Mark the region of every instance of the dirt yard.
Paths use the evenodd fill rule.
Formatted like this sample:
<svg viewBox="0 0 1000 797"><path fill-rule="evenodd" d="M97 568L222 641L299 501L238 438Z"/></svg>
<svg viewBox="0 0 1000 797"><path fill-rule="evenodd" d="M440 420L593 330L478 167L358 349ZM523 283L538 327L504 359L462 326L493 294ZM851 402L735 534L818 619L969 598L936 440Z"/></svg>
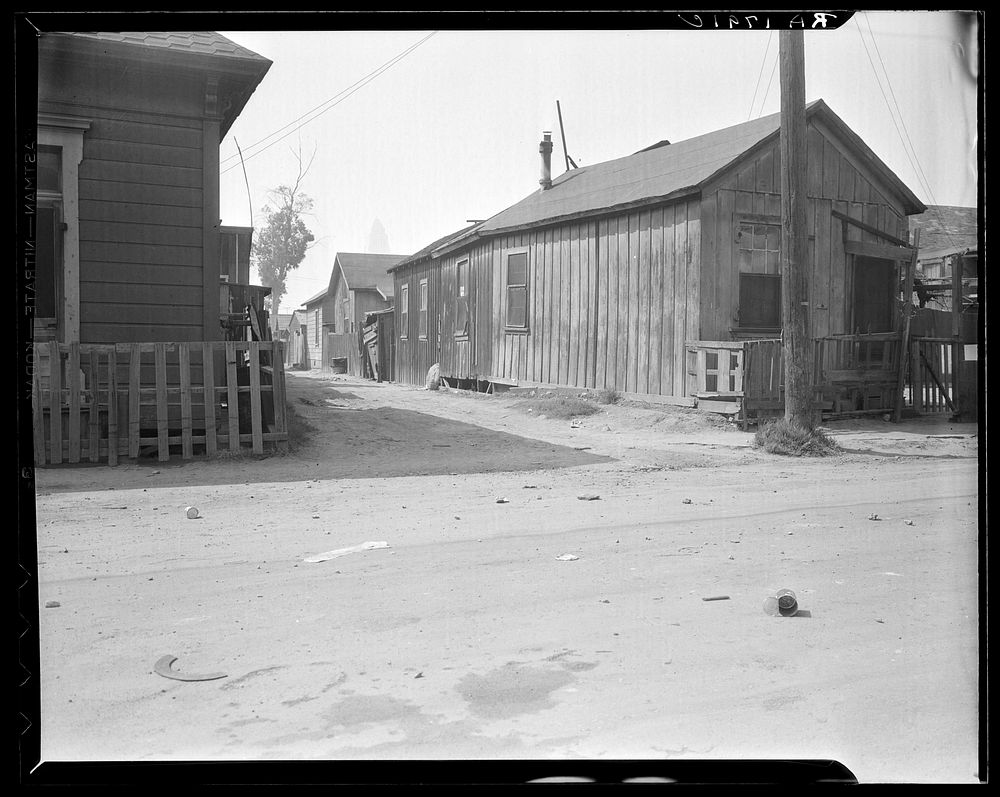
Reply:
<svg viewBox="0 0 1000 797"><path fill-rule="evenodd" d="M979 694L978 445L975 426L938 420L835 422L827 428L845 452L826 459L792 459L765 454L719 417L674 407L608 405L577 421L524 410L525 396L436 392L309 372L288 374L289 400L311 429L306 443L286 455L39 469L36 474L43 760L439 759L558 759L569 763L591 759L837 759L863 782L974 782L978 777ZM801 612L790 619L765 615L763 601L782 587L795 590ZM154 672L156 662L169 654L177 674L222 673L216 680L178 681ZM355 551L316 562L305 560L347 547Z"/></svg>

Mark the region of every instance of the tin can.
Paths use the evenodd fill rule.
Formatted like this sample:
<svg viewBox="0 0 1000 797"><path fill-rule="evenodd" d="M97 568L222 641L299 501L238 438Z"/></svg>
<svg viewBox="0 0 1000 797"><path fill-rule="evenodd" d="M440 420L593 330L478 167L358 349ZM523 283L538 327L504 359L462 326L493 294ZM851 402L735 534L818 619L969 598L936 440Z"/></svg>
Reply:
<svg viewBox="0 0 1000 797"><path fill-rule="evenodd" d="M791 590L785 589L777 591L776 596L778 605L778 611L781 616L792 616L796 614L798 610L797 600L795 594Z"/></svg>
<svg viewBox="0 0 1000 797"><path fill-rule="evenodd" d="M199 517L199 512L198 508L193 506L186 507L186 512L187 518L191 519L195 519Z"/></svg>

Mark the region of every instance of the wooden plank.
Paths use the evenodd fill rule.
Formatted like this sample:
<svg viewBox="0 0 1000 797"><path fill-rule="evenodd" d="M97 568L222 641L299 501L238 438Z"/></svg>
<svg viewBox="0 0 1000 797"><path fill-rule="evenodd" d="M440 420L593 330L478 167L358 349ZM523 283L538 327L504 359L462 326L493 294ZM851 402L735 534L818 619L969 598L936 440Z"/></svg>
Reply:
<svg viewBox="0 0 1000 797"><path fill-rule="evenodd" d="M166 343L158 343L154 349L155 365L156 407L157 445L158 461L169 461L168 424L167 385L166 366Z"/></svg>
<svg viewBox="0 0 1000 797"><path fill-rule="evenodd" d="M650 212L643 209L638 215L638 250L636 254L638 271L638 301L637 305L638 327L636 360L637 358L637 377L634 392L649 393L649 383L650 324L651 248L651 235Z"/></svg>
<svg viewBox="0 0 1000 797"><path fill-rule="evenodd" d="M676 204L671 204L664 207L662 213L663 238L662 245L662 302L660 313L663 319L661 330L660 371L660 395L679 396L684 394L685 382L678 384L674 381L675 366L678 361L686 368L686 354L683 338L678 339L675 335L673 317L676 292L675 277L677 269L676 256Z"/></svg>
<svg viewBox="0 0 1000 797"><path fill-rule="evenodd" d="M568 229L569 279L568 283L569 295L569 323L566 328L566 333L569 337L568 357L566 383L573 386L580 386L583 382L578 378L579 372L579 357L580 339L582 335L580 320L582 299L581 295L582 285L582 271L579 253L579 225L573 224Z"/></svg>
<svg viewBox="0 0 1000 797"><path fill-rule="evenodd" d="M80 406L81 402L80 389L80 355L78 343L70 343L69 348L69 354L67 362L66 386L68 390L69 406L68 429L68 462L77 464L80 460L81 441L80 436Z"/></svg>
<svg viewBox="0 0 1000 797"><path fill-rule="evenodd" d="M700 305L701 245L702 237L701 233L700 202L689 199L687 215L687 242L688 251L686 261L687 278L686 297L686 315L685 338L693 338L698 336L700 331Z"/></svg>
<svg viewBox="0 0 1000 797"><path fill-rule="evenodd" d="M107 377L108 381L108 437L107 448L108 464L113 467L118 465L119 444L118 433L117 347L111 346L108 351Z"/></svg>
<svg viewBox="0 0 1000 797"><path fill-rule="evenodd" d="M628 213L628 248L627 252L628 276L628 309L629 315L626 359L627 363L626 382L625 390L632 392L645 392L638 390L638 381L640 309L639 297L640 289L639 234L639 212Z"/></svg>
<svg viewBox="0 0 1000 797"><path fill-rule="evenodd" d="M627 385L631 304L630 306L629 263L629 221L627 215L620 215L617 220L617 231L616 235L617 251L618 291L616 311L618 318L617 330L616 387L619 391L626 391Z"/></svg>
<svg viewBox="0 0 1000 797"><path fill-rule="evenodd" d="M249 344L250 399L251 403L251 428L253 452L258 455L263 453L261 396L260 363L260 343L252 340Z"/></svg>
<svg viewBox="0 0 1000 797"><path fill-rule="evenodd" d="M595 348L595 388L606 388L607 364L608 320L608 221L605 217L597 221L596 230L596 255L597 277L596 281L597 299L596 321L597 333Z"/></svg>
<svg viewBox="0 0 1000 797"><path fill-rule="evenodd" d="M618 217L613 217L607 220L606 236L604 253L607 266L607 288L606 295L607 337L604 387L610 389L619 389L618 381L619 317L619 279L618 244Z"/></svg>
<svg viewBox="0 0 1000 797"><path fill-rule="evenodd" d="M844 209L834 209L831 214L836 218L839 219L849 226L870 233L877 238L884 240L893 245L904 247L910 246L909 242L890 233L884 231L862 219L856 214L850 214ZM846 203L838 203L838 208L846 208Z"/></svg>
<svg viewBox="0 0 1000 797"><path fill-rule="evenodd" d="M182 430L182 459L193 459L192 428L191 368L190 357L190 343L178 343L180 375L181 426Z"/></svg>
<svg viewBox="0 0 1000 797"><path fill-rule="evenodd" d="M283 342L274 342L275 352L274 358L275 364L272 378L275 389L272 394L272 399L275 417L274 432L287 433L288 429L285 374L283 362ZM278 450L287 450L287 442L283 442L278 446ZM380 370L380 377L385 375Z"/></svg>
<svg viewBox="0 0 1000 797"><path fill-rule="evenodd" d="M100 427L99 418L99 387L98 370L99 352L91 351L88 358L88 382L90 397L88 409L88 438L89 460L95 463L99 461L99 431Z"/></svg>
<svg viewBox="0 0 1000 797"><path fill-rule="evenodd" d="M227 340L226 346L227 403L228 407L227 413L229 434L229 450L237 450L239 446L239 414L237 368L237 355L236 342Z"/></svg>
<svg viewBox="0 0 1000 797"><path fill-rule="evenodd" d="M140 390L141 353L139 344L131 344L129 348L129 384L128 399L129 403L128 422L129 433L128 448L128 456L132 459L138 458L139 453L141 397Z"/></svg>
<svg viewBox="0 0 1000 797"><path fill-rule="evenodd" d="M34 358L31 370L32 376L32 423L33 461L36 466L44 466L46 462L46 455L44 421L44 406L41 388L40 361L41 347L36 344L33 348L33 354ZM52 391L50 391L50 404L52 400Z"/></svg>
<svg viewBox="0 0 1000 797"><path fill-rule="evenodd" d="M718 203L716 245L717 280L716 293L716 314L706 326L706 334L720 337L729 335L730 328L735 324L738 305L739 269L734 253L736 242L736 230L734 225L735 203L735 193L730 191L720 191L718 195Z"/></svg>
<svg viewBox="0 0 1000 797"><path fill-rule="evenodd" d="M912 299L914 276L919 248L921 229L915 231L911 260L905 264L903 296L902 318L900 340L900 355L898 359L898 369L893 418L896 423L900 420L903 406L903 396L905 376L906 357L902 354L909 350L909 341L911 317L913 313Z"/></svg>
<svg viewBox="0 0 1000 797"><path fill-rule="evenodd" d="M570 384L572 364L571 357L572 325L574 318L572 311L572 300L574 284L573 265L571 257L571 243L569 226L558 227L559 271L560 316L559 335L559 384Z"/></svg>
<svg viewBox="0 0 1000 797"><path fill-rule="evenodd" d="M831 250L831 215L832 203L828 199L813 200L813 208L815 231L815 257L812 284L813 300L812 311L812 328L814 337L822 337L830 334L831 310L831 270L830 266Z"/></svg>
<svg viewBox="0 0 1000 797"><path fill-rule="evenodd" d="M660 394L663 317L663 296L664 292L663 279L663 208L659 207L652 210L650 220L650 303L649 310L650 314L647 392L654 394Z"/></svg>

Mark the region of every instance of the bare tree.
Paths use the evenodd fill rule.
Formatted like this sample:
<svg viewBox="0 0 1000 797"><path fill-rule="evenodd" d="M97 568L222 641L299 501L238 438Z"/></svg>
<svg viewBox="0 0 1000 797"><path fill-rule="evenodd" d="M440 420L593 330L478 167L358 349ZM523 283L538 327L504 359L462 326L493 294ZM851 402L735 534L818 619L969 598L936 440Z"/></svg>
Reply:
<svg viewBox="0 0 1000 797"><path fill-rule="evenodd" d="M262 210L265 221L254 242L253 258L263 285L271 288L271 312L276 320L281 300L285 293L285 282L289 273L300 265L315 238L303 220L303 216L308 215L313 206L313 200L302 191L302 185L315 157L315 148L307 163L303 162L301 147L294 153L298 166L296 177L290 185L280 185L269 192L269 201Z"/></svg>

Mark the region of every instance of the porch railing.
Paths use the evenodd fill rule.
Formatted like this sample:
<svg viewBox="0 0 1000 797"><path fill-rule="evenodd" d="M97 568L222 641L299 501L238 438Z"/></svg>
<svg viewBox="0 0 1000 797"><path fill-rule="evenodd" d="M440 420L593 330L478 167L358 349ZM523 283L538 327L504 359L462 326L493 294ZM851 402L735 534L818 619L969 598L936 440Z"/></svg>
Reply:
<svg viewBox="0 0 1000 797"><path fill-rule="evenodd" d="M46 343L34 345L32 375L33 437L35 465L105 461L115 466L122 457L136 459L148 448L154 448L160 462L179 452L183 459L192 459L196 449L210 455L247 446L255 453L263 453L267 444L283 448L288 441L282 343L278 341L213 341L209 342L135 343L107 345Z"/></svg>

